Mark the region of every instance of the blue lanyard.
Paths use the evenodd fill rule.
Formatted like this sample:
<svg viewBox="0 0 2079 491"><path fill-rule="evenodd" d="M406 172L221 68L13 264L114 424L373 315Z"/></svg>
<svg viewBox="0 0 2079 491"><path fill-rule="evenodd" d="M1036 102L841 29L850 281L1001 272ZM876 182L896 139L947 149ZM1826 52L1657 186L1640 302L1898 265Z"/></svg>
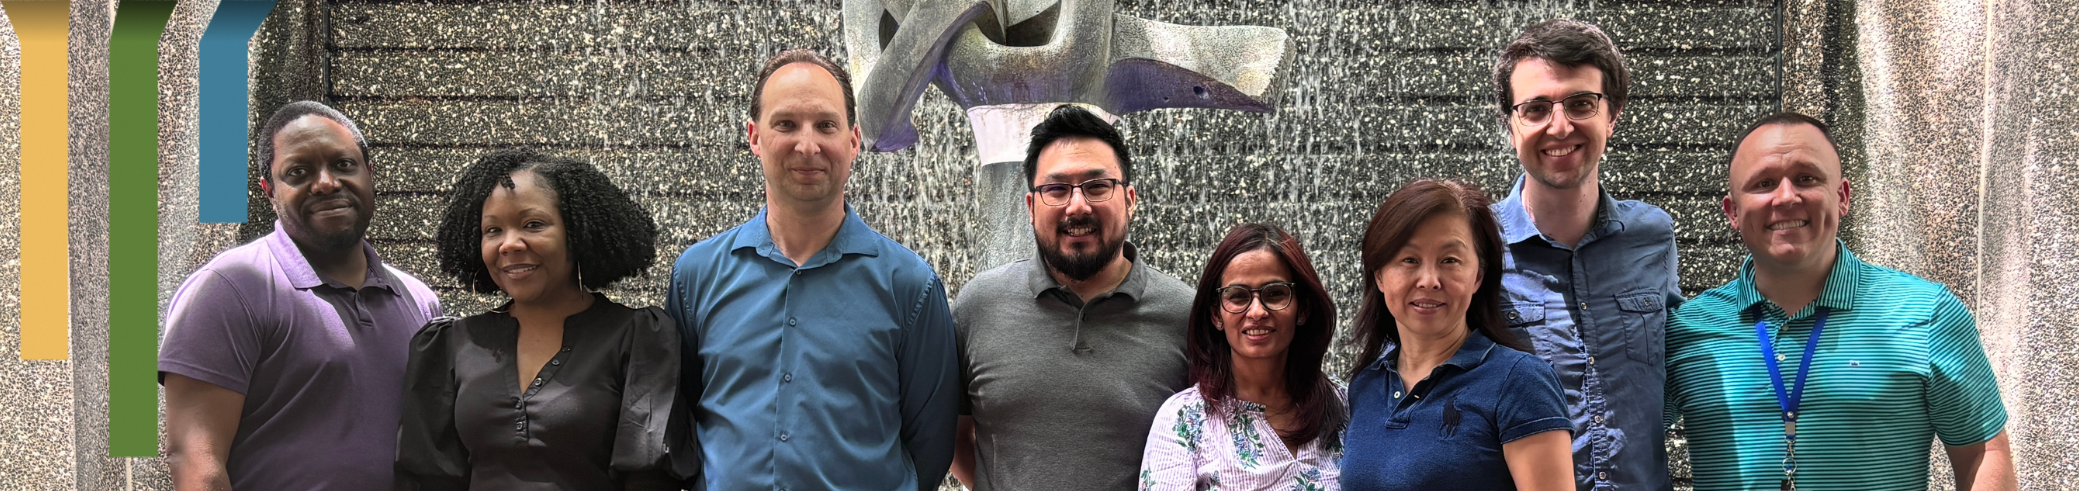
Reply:
<svg viewBox="0 0 2079 491"><path fill-rule="evenodd" d="M1787 390L1762 310L1758 304L1753 310L1757 319L1756 332L1773 385L1775 395L1782 411L1786 449L1784 464L1785 476L1782 489L1789 490L1794 489L1793 479L1796 470L1795 455L1796 432L1795 427L1804 388L1809 379L1810 369L1817 345L1830 313L1830 307L1819 306L1815 324L1807 340L1793 387Z"/></svg>

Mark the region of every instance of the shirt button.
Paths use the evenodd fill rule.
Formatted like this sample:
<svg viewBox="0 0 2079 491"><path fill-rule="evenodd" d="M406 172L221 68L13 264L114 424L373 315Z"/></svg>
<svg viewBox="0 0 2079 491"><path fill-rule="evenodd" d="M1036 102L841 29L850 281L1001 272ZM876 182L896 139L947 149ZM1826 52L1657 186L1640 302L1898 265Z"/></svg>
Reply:
<svg viewBox="0 0 2079 491"><path fill-rule="evenodd" d="M533 381L532 386L537 386L541 385L542 381L539 377Z"/></svg>
<svg viewBox="0 0 2079 491"><path fill-rule="evenodd" d="M1400 398L1403 394L1399 391L1395 391L1393 395L1394 398Z"/></svg>
<svg viewBox="0 0 2079 491"><path fill-rule="evenodd" d="M553 366L560 366L560 360L552 360L550 364Z"/></svg>
<svg viewBox="0 0 2079 491"><path fill-rule="evenodd" d="M1597 480L1607 480L1607 472L1597 472Z"/></svg>
<svg viewBox="0 0 2079 491"><path fill-rule="evenodd" d="M1775 356L1776 360L1780 362L1786 360L1786 355L1780 353Z"/></svg>
<svg viewBox="0 0 2079 491"><path fill-rule="evenodd" d="M790 372L785 374L783 374L783 382L791 382L792 377Z"/></svg>
<svg viewBox="0 0 2079 491"><path fill-rule="evenodd" d="M1596 361L1595 357L1591 356L1587 358L1588 364L1593 365L1597 362Z"/></svg>
<svg viewBox="0 0 2079 491"><path fill-rule="evenodd" d="M789 318L788 321L788 325L790 326L794 326L798 325L798 323L797 319L793 318Z"/></svg>
<svg viewBox="0 0 2079 491"><path fill-rule="evenodd" d="M779 441L785 442L789 440L790 436L786 433L781 433L778 437Z"/></svg>
<svg viewBox="0 0 2079 491"><path fill-rule="evenodd" d="M1593 422L1597 424L1601 424L1604 418L1600 415L1596 415L1592 417Z"/></svg>

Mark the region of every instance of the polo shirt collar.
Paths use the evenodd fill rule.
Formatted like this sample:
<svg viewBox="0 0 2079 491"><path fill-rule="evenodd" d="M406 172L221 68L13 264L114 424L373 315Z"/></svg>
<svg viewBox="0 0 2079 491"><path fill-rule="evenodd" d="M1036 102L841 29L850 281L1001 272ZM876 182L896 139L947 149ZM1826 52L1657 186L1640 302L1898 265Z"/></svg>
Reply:
<svg viewBox="0 0 2079 491"><path fill-rule="evenodd" d="M317 274L301 250L285 232L280 221L275 220L274 231L261 239L276 259L277 265L282 269L294 288L306 290L322 285L338 289L349 289L345 284L325 279ZM379 255L365 239L359 242L368 267L362 288L379 288L393 292L397 291Z"/></svg>
<svg viewBox="0 0 2079 491"><path fill-rule="evenodd" d="M1445 361L1441 366L1456 366L1462 371L1470 371L1484 362L1495 347L1497 345L1483 333L1477 330L1473 330L1452 357ZM1397 366L1393 361L1397 360L1398 350L1397 344L1389 341L1381 357L1373 362L1372 368L1397 372Z"/></svg>
<svg viewBox="0 0 2079 491"><path fill-rule="evenodd" d="M1812 305L1828 307L1833 310L1852 310L1861 275L1862 263L1837 237L1836 242L1837 256L1818 298L1802 312L1785 314L1792 317L1814 312ZM1744 310L1758 304L1767 303L1767 299L1759 293L1755 283L1753 259L1751 253L1743 261L1736 279L1739 307Z"/></svg>
<svg viewBox="0 0 2079 491"><path fill-rule="evenodd" d="M1497 217L1505 244L1515 244L1540 235L1532 217L1523 205L1522 191L1528 174L1518 176L1512 186L1508 197L1500 203ZM1590 227L1591 235L1604 235L1622 230L1623 222L1613 219L1611 214L1616 207L1616 202L1610 194L1599 189L1597 207L1593 222Z"/></svg>
<svg viewBox="0 0 2079 491"><path fill-rule="evenodd" d="M844 206L845 216L831 242L798 267L798 269L808 269L832 263L847 255L878 256L880 252L879 235L871 229L847 202ZM772 237L767 220L769 209L761 208L760 212L736 235L729 248L733 251L750 248L766 258L789 265L794 264L780 250Z"/></svg>
<svg viewBox="0 0 2079 491"><path fill-rule="evenodd" d="M1129 271L1121 284L1114 289L1113 293L1122 294L1136 300L1142 297L1148 281L1144 270L1138 262L1136 245L1129 241L1122 246L1122 253L1129 263ZM1068 290L1050 275L1044 258L1037 255L1028 260L1027 281L1030 296L1037 297L1050 290L1059 289Z"/></svg>

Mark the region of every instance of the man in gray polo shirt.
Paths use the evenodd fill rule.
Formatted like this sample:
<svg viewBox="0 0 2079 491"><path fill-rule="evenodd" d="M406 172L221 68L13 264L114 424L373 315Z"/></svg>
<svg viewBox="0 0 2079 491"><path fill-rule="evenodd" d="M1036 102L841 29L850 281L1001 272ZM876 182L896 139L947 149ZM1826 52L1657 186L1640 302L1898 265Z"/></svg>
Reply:
<svg viewBox="0 0 2079 491"><path fill-rule="evenodd" d="M956 441L954 475L975 489L1133 489L1143 446L1152 418L1166 398L1188 386L1183 349L1192 289L1175 278L1138 262L1133 246L1126 242L1129 223L1137 202L1130 157L1119 133L1102 119L1076 106L1061 106L1035 128L1025 161L1025 175L1033 187L1026 197L1040 257L1022 260L984 271L964 286L953 306L959 360L966 389Z"/></svg>
<svg viewBox="0 0 2079 491"><path fill-rule="evenodd" d="M374 168L367 162L365 138L348 118L323 104L306 101L283 106L264 127L259 157L270 167L261 184L278 216L274 233L223 252L189 277L178 290L168 312L159 369L166 396L168 461L176 490L391 490L403 375L409 340L428 320L441 314L435 295L420 280L385 264L364 238L375 208L372 192Z"/></svg>

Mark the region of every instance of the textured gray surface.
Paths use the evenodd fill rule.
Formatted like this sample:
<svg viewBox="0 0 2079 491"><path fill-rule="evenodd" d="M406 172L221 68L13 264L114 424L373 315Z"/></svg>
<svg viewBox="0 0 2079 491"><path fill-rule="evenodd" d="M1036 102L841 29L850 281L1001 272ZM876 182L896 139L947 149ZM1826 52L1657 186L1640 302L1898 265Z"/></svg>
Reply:
<svg viewBox="0 0 2079 491"><path fill-rule="evenodd" d="M1950 283L1976 311L2006 395L2024 489L2079 488L2077 417L2063 409L2079 397L2079 378L2067 363L2079 356L2079 326L2066 319L2079 267L2069 252L2079 246L2078 112L2072 109L2079 15L2053 2L1835 2L1787 0L1779 23L1776 7L1737 1L1669 2L1496 2L1473 6L1396 2L1202 0L1122 3L1118 13L1179 25L1272 25L1292 32L1298 59L1277 111L1266 115L1166 109L1127 116L1122 123L1139 156L1143 210L1134 234L1150 264L1189 280L1226 227L1242 219L1280 222L1302 237L1338 298L1356 298L1356 231L1389 189L1417 176L1458 177L1497 190L1518 172L1488 106L1487 58L1520 24L1574 14L1608 29L1632 58L1637 97L1620 124L1602 173L1613 194L1659 204L1677 218L1684 288L1694 291L1725 282L1742 253L1716 211L1727 134L1782 103L1837 122L1857 202L1846 224L1852 245L1873 261ZM755 63L782 48L806 47L843 57L836 0L675 3L349 3L270 18L256 46L257 60L279 73L256 73L255 98L273 104L316 89L361 122L377 145L379 216L371 233L386 256L437 286L452 312L480 312L493 298L462 293L433 273L430 236L451 173L494 146L526 144L592 159L652 210L663 229L657 269L609 293L630 304L656 304L668 261L690 243L748 219L761 201L755 162L744 147L741 121ZM1 489L171 489L159 459L106 459L99 373L64 362L16 362L12 314L0 319L0 463ZM974 140L959 106L928 90L912 119L922 136L915 147L892 154L867 154L858 164L850 199L871 225L925 255L955 290L975 273ZM215 0L186 0L176 10L161 51L161 300L207 257L264 230L272 212L255 196L254 225L195 224L195 48ZM13 285L16 210L10 183L0 193L0 284ZM0 135L17 124L16 56L0 56ZM75 5L75 41L106 37L106 1ZM75 361L104 356L105 335L84 324L73 333ZM15 176L16 142L0 138L0 180ZM0 310L13 311L14 290L0 287ZM104 86L75 80L74 93ZM1785 78L1775 81L1779 45Z"/></svg>
<svg viewBox="0 0 2079 491"><path fill-rule="evenodd" d="M11 18L0 24L0 136L0 166L0 409L0 457L0 489L43 489L72 487L75 479L74 418L74 362L69 360L24 361L20 359L19 290L19 215L20 115L21 51ZM76 30L69 44L76 46ZM72 97L79 97L78 89L72 90ZM81 343L75 334L74 345Z"/></svg>

